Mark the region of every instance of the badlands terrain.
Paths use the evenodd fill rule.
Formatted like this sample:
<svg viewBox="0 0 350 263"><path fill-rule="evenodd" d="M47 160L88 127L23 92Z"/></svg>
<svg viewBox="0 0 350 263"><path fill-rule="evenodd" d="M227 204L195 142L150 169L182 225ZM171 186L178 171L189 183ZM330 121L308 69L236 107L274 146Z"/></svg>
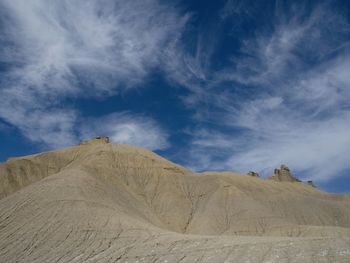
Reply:
<svg viewBox="0 0 350 263"><path fill-rule="evenodd" d="M286 166L276 169L271 179L263 180L254 173L244 175L228 172L217 172L195 173L144 149L123 145L109 143L107 138L96 138L75 147L18 158L12 158L0 165L0 263L23 262L48 262L52 263L75 262L169 262L248 262L280 263L289 262L350 262L350 196L324 193L313 186L311 182L306 184L295 179Z"/></svg>

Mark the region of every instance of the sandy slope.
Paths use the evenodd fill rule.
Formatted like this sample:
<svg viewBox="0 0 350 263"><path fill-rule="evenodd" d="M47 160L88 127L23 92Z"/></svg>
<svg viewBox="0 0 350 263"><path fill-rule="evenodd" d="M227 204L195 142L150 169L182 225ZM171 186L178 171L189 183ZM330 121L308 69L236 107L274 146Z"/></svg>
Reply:
<svg viewBox="0 0 350 263"><path fill-rule="evenodd" d="M12 159L0 165L0 262L286 262L350 262L350 197L345 195L329 195L303 183L269 181L233 173L213 173L195 174L185 168L170 162L149 151L125 145L117 145L95 142L88 144L52 152Z"/></svg>

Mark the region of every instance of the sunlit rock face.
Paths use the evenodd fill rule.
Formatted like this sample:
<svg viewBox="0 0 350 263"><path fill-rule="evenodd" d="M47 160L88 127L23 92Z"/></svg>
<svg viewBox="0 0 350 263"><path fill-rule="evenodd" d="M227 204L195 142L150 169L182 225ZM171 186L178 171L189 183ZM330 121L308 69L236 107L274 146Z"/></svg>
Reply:
<svg viewBox="0 0 350 263"><path fill-rule="evenodd" d="M267 179L278 181L281 182L300 182L300 180L299 180L293 176L292 175L290 171L289 167L283 164L280 167L280 169L276 169L274 170L274 174Z"/></svg>

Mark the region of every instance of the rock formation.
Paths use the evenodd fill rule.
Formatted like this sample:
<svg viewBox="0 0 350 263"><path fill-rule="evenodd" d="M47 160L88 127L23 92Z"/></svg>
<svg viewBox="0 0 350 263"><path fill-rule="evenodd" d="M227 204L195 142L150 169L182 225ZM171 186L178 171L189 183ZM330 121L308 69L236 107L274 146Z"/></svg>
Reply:
<svg viewBox="0 0 350 263"><path fill-rule="evenodd" d="M280 169L276 169L274 170L274 174L267 179L281 182L300 182L300 180L294 177L291 173L289 167L283 164L280 167Z"/></svg>
<svg viewBox="0 0 350 263"><path fill-rule="evenodd" d="M96 136L92 138L93 139L83 141L79 144L81 145L85 145L98 144L108 144L110 142L109 137L100 136Z"/></svg>
<svg viewBox="0 0 350 263"><path fill-rule="evenodd" d="M259 178L260 176L257 172L251 171L250 170L247 174L248 176L255 177Z"/></svg>
<svg viewBox="0 0 350 263"><path fill-rule="evenodd" d="M307 185L311 186L315 188L316 188L316 186L313 181L309 180L308 182L307 180Z"/></svg>

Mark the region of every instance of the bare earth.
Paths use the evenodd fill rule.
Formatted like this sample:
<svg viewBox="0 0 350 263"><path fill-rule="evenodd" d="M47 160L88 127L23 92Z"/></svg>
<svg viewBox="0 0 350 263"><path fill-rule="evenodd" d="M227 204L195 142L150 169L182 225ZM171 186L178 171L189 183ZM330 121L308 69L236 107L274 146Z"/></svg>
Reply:
<svg viewBox="0 0 350 263"><path fill-rule="evenodd" d="M198 174L166 160L147 150L124 145L110 144L97 140L76 147L24 157L11 159L0 165L0 263L23 262L159 262L248 262L252 263L259 262L271 263L276 262L350 262L350 196L328 194L299 182L282 182L237 174L211 172Z"/></svg>

